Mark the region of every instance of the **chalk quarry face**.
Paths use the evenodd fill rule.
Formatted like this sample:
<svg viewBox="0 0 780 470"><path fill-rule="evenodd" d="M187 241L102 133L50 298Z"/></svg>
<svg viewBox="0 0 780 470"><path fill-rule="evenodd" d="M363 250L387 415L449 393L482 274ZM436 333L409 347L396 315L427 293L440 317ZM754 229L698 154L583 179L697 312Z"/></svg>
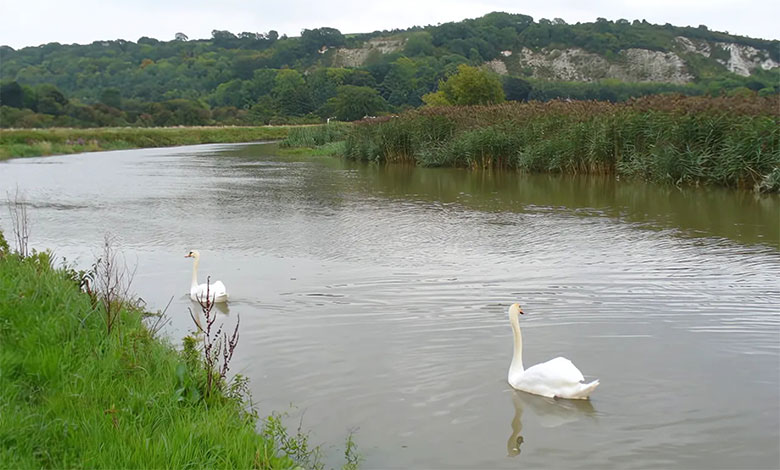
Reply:
<svg viewBox="0 0 780 470"><path fill-rule="evenodd" d="M685 62L675 53L632 48L621 51L614 60L608 60L603 56L577 48L561 49L543 49L539 51L524 48L504 60L509 70L518 69L525 75L530 71L532 77L539 79L588 82L609 78L632 82L658 82L682 84L692 81L694 77L687 70Z"/></svg>
<svg viewBox="0 0 780 470"><path fill-rule="evenodd" d="M767 51L740 44L719 42L713 43L680 36L674 39L673 51L667 52L636 48L624 49L610 58L578 48L533 50L525 47L515 50L502 51L500 57L484 64L499 74L509 74L549 80L576 81L588 82L604 79L616 79L629 82L649 82L683 84L691 82L695 79L684 58L694 53L712 59L731 72L745 76L760 68L765 70L780 67L780 63L773 60ZM359 67L373 54L387 54L403 50L404 39L376 38L367 41L362 48L336 50L333 56L333 66Z"/></svg>
<svg viewBox="0 0 780 470"><path fill-rule="evenodd" d="M358 67L364 64L371 54L387 54L402 50L406 40L401 39L376 38L366 41L362 47L353 49L341 48L336 51L333 58L333 66L344 67Z"/></svg>

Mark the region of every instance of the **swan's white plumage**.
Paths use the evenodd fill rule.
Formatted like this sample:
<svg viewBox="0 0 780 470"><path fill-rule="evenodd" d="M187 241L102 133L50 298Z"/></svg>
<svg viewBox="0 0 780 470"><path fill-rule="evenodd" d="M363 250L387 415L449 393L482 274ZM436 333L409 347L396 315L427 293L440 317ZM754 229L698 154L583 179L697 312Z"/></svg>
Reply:
<svg viewBox="0 0 780 470"><path fill-rule="evenodd" d="M204 300L208 297L212 303L223 303L228 301L228 295L225 285L220 281L216 281L208 285L206 283L198 284L197 279L197 272L199 264L200 255L197 250L193 250L184 256L194 258L192 280L190 291L190 296L192 300L199 301Z"/></svg>
<svg viewBox="0 0 780 470"><path fill-rule="evenodd" d="M598 380L585 384L583 375L571 361L563 357L558 357L543 363L524 369L522 362L522 337L519 325L519 315L523 312L518 304L513 304L508 311L514 335L514 354L508 375L508 381L513 388L530 393L547 397L554 397L574 399L587 399L592 392L599 384Z"/></svg>

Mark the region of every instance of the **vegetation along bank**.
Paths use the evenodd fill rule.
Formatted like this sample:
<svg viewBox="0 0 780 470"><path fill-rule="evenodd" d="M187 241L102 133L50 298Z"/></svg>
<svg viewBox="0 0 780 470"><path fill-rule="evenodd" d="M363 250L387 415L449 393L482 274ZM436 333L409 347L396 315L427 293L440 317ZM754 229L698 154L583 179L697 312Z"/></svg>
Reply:
<svg viewBox="0 0 780 470"><path fill-rule="evenodd" d="M0 160L18 157L24 157L136 148L162 147L213 143L231 143L281 139L287 136L289 128L285 126L264 126L260 127L182 127L160 128L106 128L84 129L67 128L41 129L10 129L0 130Z"/></svg>
<svg viewBox="0 0 780 470"><path fill-rule="evenodd" d="M53 260L48 253L12 254L0 231L0 408L0 468L260 468L267 469L322 468L315 449L307 448L307 435L288 435L277 414L265 419L258 434L259 415L247 402L246 381L240 378L227 381L218 377L208 385L202 347L196 339L185 340L183 352L173 349L144 319L146 314L128 302L110 297L110 306L99 294L100 288L84 291L84 273L52 267ZM347 470L358 466L353 443L349 438ZM94 286L101 284L94 274L90 276Z"/></svg>
<svg viewBox="0 0 780 470"><path fill-rule="evenodd" d="M711 98L656 95L620 103L585 101L566 101L511 103L488 106L428 107L394 116L362 120L346 133L343 155L350 159L373 162L406 162L426 166L443 166L502 169L572 174L608 174L676 184L709 184L771 192L780 192L780 101L777 97L739 96Z"/></svg>
<svg viewBox="0 0 780 470"><path fill-rule="evenodd" d="M418 107L463 65L488 69L501 79L506 100L596 99L614 102L650 94L675 92L690 95L754 92L768 96L780 93L777 72L780 62L780 41L745 37L698 27L652 24L642 19L599 18L592 22L569 24L561 18L548 19L494 11L482 17L434 25L352 34L328 27L303 29L299 37L289 37L276 31L235 33L214 29L209 39L189 39L184 31L167 38L140 37L135 41L120 39L81 45L53 43L16 50L0 44L0 127L13 128L298 124L320 122L332 117L348 121ZM361 115L352 114L356 103L365 111Z"/></svg>

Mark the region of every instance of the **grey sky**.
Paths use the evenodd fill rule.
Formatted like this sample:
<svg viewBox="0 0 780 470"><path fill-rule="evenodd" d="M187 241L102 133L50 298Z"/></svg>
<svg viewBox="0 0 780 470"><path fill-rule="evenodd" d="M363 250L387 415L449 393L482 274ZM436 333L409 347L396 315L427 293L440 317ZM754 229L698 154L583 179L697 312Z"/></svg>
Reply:
<svg viewBox="0 0 780 470"><path fill-rule="evenodd" d="M735 34L771 39L779 39L780 2L773 0L638 0L634 1L600 0L583 1L545 0L512 1L508 0L366 0L361 2L341 0L316 1L308 0L241 1L169 0L70 0L0 0L0 44L17 48L55 42L64 43L89 43L96 40L119 39L134 41L143 36L166 40L173 39L176 32L184 32L191 39L209 38L213 29L228 30L232 32L266 32L272 29L290 36L297 36L303 28L335 27L345 34L441 23L477 17L493 11L528 14L536 20L542 18L561 18L570 23L594 21L598 16L610 19L643 19L656 24L669 23L680 26L705 24L711 29Z"/></svg>

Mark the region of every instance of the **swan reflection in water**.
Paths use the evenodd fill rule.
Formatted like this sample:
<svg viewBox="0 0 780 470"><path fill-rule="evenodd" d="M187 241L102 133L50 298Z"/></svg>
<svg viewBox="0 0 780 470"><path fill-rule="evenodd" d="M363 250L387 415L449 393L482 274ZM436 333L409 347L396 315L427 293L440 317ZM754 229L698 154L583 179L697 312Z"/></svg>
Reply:
<svg viewBox="0 0 780 470"><path fill-rule="evenodd" d="M203 318L203 309L199 302L192 300L190 300L191 305L190 309L191 315L196 327L201 331L204 331L205 322ZM226 316L230 314L230 309L227 302L212 303L212 312L218 312Z"/></svg>
<svg viewBox="0 0 780 470"><path fill-rule="evenodd" d="M523 426L522 420L524 411L529 410L536 416L542 427L552 428L577 421L584 417L595 417L596 411L589 400L573 400L549 398L530 394L522 391L512 390L512 400L515 412L511 423L512 433L507 443L507 451L509 456L515 457L522 452L520 448L524 441L524 437L521 433Z"/></svg>

